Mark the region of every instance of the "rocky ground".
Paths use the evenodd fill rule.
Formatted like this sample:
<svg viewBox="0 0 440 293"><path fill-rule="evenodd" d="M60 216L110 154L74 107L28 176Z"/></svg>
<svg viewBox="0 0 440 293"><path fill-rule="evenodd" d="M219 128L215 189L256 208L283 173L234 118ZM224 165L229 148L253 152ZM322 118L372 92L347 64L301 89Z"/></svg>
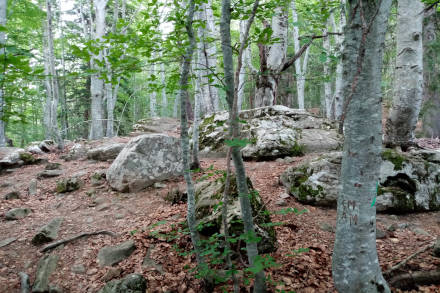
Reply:
<svg viewBox="0 0 440 293"><path fill-rule="evenodd" d="M79 160L65 161L60 158L62 153L40 154L51 162L61 164L62 176L37 179L37 193L29 196L29 185L45 168L46 164L27 165L0 176L0 292L20 292L19 272L28 273L32 284L36 278L37 264L43 256L49 254L58 256L58 261L49 281L65 292L97 292L108 280L120 278L130 273L141 273L148 281L148 292L200 292L200 283L190 271L194 264L194 258L188 255L181 255L179 251L191 248L189 237L183 236L170 241L156 235L158 231L169 236L177 225L185 220L186 204L173 204L165 199L169 190L183 185L183 177L136 193L122 193L111 190L105 181L97 181L92 178L96 172L106 170L111 162L101 162L83 159ZM280 266L266 270L272 281L270 287L272 292L335 292L331 276L331 257L334 238L336 211L299 204L291 197L283 198L284 190L279 181L280 174L290 166L297 164L307 157L267 162L245 162L248 175L271 212L273 222L283 222L276 227L279 249L271 254ZM434 242L440 231L440 211L420 214L400 215L379 214L377 223L379 231L377 245L382 271L387 270L420 249ZM68 238L86 232L104 231L114 232L115 236L102 234L85 237L62 245L48 252L40 252L44 245L33 245L32 239L42 226L57 218L62 218L56 240ZM102 261L98 262L98 252L105 246L120 244L129 240L134 242L135 250L124 260L111 266L102 266ZM428 249L408 262L399 272L406 272L437 269L440 264L440 259L432 256L432 249ZM75 175L85 183L77 190L65 193L56 193L56 181L63 177L70 177ZM5 220L5 212L18 207L30 209L30 214L17 220ZM226 169L224 159L202 159L202 168ZM440 292L440 287L425 286L411 292ZM11 191L17 191L20 198L7 200L2 197ZM307 211L299 215L286 212L289 207ZM297 253L300 248L308 248L307 252ZM4 239L10 239L11 243L5 245ZM120 138L117 142L126 142L126 138ZM215 291L222 292L220 285ZM198 179L203 174L194 174Z"/></svg>

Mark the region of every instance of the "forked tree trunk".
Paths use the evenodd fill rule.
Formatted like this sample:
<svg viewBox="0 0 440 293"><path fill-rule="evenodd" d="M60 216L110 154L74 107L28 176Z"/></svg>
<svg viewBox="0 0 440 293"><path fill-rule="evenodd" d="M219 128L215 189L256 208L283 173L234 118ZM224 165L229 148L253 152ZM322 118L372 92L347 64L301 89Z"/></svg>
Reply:
<svg viewBox="0 0 440 293"><path fill-rule="evenodd" d="M337 226L332 261L333 278L336 289L340 292L391 292L382 274L378 259L376 245L376 213L375 200L380 168L382 144L381 109L381 73L383 57L385 34L387 30L388 18L392 0L367 1L363 0L354 0L349 2L348 7L349 11L347 27L345 31L344 68L344 98L348 106L345 122L345 136L341 175L342 190L338 197L337 204Z"/></svg>
<svg viewBox="0 0 440 293"><path fill-rule="evenodd" d="M4 86L3 83L0 87L0 147L5 146L6 146L5 123L3 120L4 116L4 92L3 88ZM7 0L0 0L0 24L3 28L6 24L6 16L7 4ZM6 42L5 35L5 31L1 29L0 34L0 45L1 47L0 54L3 55L5 54L5 50L4 46Z"/></svg>
<svg viewBox="0 0 440 293"><path fill-rule="evenodd" d="M423 39L422 34L423 30L424 4L419 0L399 0L398 3L397 29L396 38L397 43L395 81L392 109L386 122L385 139L385 144L392 146L400 146L404 148L413 143L415 130L422 102L423 90Z"/></svg>

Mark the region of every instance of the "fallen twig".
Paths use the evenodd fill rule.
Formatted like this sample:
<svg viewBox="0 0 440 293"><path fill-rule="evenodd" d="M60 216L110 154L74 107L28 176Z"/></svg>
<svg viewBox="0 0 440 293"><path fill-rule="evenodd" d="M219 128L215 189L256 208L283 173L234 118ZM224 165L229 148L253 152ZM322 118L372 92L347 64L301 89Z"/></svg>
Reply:
<svg viewBox="0 0 440 293"><path fill-rule="evenodd" d="M76 240L81 238L86 237L103 234L104 235L108 235L113 237L118 236L114 233L109 231L102 230L104 231L88 232L84 233L74 236L73 237L57 241L46 246L39 251L41 252L45 252L49 250L53 249L63 244Z"/></svg>
<svg viewBox="0 0 440 293"><path fill-rule="evenodd" d="M392 272L400 268L405 265L408 261L420 254L431 248L433 248L435 243L432 243L427 246L421 249L413 254L409 256L405 259L385 272L384 274L385 276L389 276Z"/></svg>

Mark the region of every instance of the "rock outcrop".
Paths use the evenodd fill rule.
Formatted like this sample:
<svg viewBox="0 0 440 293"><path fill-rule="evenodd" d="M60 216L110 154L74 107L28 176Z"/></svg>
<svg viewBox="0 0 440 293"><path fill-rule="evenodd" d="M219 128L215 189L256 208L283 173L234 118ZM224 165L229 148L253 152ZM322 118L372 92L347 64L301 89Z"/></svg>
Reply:
<svg viewBox="0 0 440 293"><path fill-rule="evenodd" d="M225 186L223 178L212 181L203 181L195 185L196 207L196 219L199 224L204 224L200 234L206 236L210 236L216 233L224 233L224 226L222 220L222 209L220 203L224 192ZM276 250L276 234L274 228L267 224L271 222L268 210L263 205L260 195L253 188L250 179L248 179L248 186L251 193L251 202L256 233L262 239L258 244L259 252L264 253L272 252ZM241 218L241 210L236 183L235 175L232 175L229 193L228 211L227 215L228 223L228 229L230 234L240 235L243 234L243 224Z"/></svg>
<svg viewBox="0 0 440 293"><path fill-rule="evenodd" d="M39 260L34 284L32 288L32 292L38 293L42 293L49 292L49 278L52 273L56 268L59 257L53 254L44 256Z"/></svg>
<svg viewBox="0 0 440 293"><path fill-rule="evenodd" d="M113 189L124 192L138 191L152 185L157 182L173 178L181 175L183 171L183 167L181 154L180 141L176 138L161 134L149 134L136 137L129 141L125 147L119 154L107 171L106 176L108 182Z"/></svg>
<svg viewBox="0 0 440 293"><path fill-rule="evenodd" d="M36 245L40 245L55 240L58 236L58 232L60 227L63 220L63 218L56 218L52 220L47 224L41 227L37 233L33 238L32 240L32 244Z"/></svg>
<svg viewBox="0 0 440 293"><path fill-rule="evenodd" d="M334 124L326 119L318 117L303 110L292 109L279 105L259 108L249 110L241 111L239 117L241 124L241 132L242 138L247 140L247 144L242 150L243 158L248 159L262 160L290 156L297 156L305 153L331 151L340 149L342 145L342 137L338 134ZM199 141L200 147L200 154L203 156L223 156L226 152L225 140L228 135L228 113L224 111L212 114L203 118L200 124L199 129L200 137Z"/></svg>
<svg viewBox="0 0 440 293"><path fill-rule="evenodd" d="M149 118L141 119L133 125L133 134L154 133L164 133L175 132L180 126L180 122L174 118L164 117L153 117Z"/></svg>
<svg viewBox="0 0 440 293"><path fill-rule="evenodd" d="M414 150L407 153L402 153L389 149L384 149L382 153L382 160L378 185L376 203L377 211L385 212L402 213L419 211L440 210L440 151ZM289 193L302 203L324 206L336 206L337 197L341 189L339 179L341 170L342 152L333 152L310 160L298 166L288 168L281 176L281 181Z"/></svg>
<svg viewBox="0 0 440 293"><path fill-rule="evenodd" d="M33 164L38 163L41 161L34 157L30 152L26 152L24 149L12 147L0 147L0 172L7 169L19 167L23 165Z"/></svg>
<svg viewBox="0 0 440 293"><path fill-rule="evenodd" d="M5 219L8 220L16 220L24 218L30 214L31 212L32 211L28 208L13 208L5 213Z"/></svg>

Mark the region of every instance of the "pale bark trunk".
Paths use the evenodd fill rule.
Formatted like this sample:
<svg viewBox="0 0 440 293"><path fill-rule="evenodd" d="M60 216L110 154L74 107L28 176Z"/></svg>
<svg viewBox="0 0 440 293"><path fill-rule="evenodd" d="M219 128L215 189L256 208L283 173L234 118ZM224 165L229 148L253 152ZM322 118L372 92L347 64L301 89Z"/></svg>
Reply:
<svg viewBox="0 0 440 293"><path fill-rule="evenodd" d="M150 113L150 117L157 117L157 94L155 89L154 91L150 93L149 98ZM151 74L154 75L155 75L156 71L156 66L157 65L153 64L151 66ZM155 55L153 52L152 58L155 59Z"/></svg>
<svg viewBox="0 0 440 293"><path fill-rule="evenodd" d="M168 105L166 91L165 87L166 83L165 74L165 65L163 61L162 60L161 67L161 80L163 87L161 92L162 96L162 107L161 105L162 112L162 116L165 117L168 115Z"/></svg>
<svg viewBox="0 0 440 293"><path fill-rule="evenodd" d="M0 87L0 147L5 146L7 146L6 145L5 122L3 121L4 115L4 87L3 82ZM4 27L6 26L6 18L7 4L7 0L0 0L0 25ZM5 42L6 44L5 32L2 30L0 33L0 46L2 47L0 51L0 54L3 55L6 53L4 48ZM5 72L2 73L5 74Z"/></svg>
<svg viewBox="0 0 440 293"><path fill-rule="evenodd" d="M301 58L299 58L294 62L296 75L297 85L297 89L298 109L304 109L304 96L305 80L305 76L302 71ZM296 24L293 28L293 34L294 50L296 54L300 50L299 29ZM292 0L291 4L292 16L292 21L297 24L298 21L298 16L297 14L295 0Z"/></svg>
<svg viewBox="0 0 440 293"><path fill-rule="evenodd" d="M335 287L340 292L391 292L382 275L378 259L376 245L376 209L374 205L380 168L382 144L381 109L381 74L385 35L392 0L370 1L354 0L349 2L349 22L345 31L344 68L344 97L347 104L347 113L345 127L344 153L342 163L341 176L342 192L338 195L337 206L337 226L332 261L332 270Z"/></svg>
<svg viewBox="0 0 440 293"><path fill-rule="evenodd" d="M47 89L50 94L47 99L45 109L47 111L45 114L46 129L46 133L49 133L50 138L57 142L59 150L64 148L64 144L59 132L57 116L57 112L59 97L59 87L57 73L55 67L55 60L53 39L52 24L52 17L51 0L46 0L46 12L47 16L46 29L46 59L46 69L49 74L49 78L45 81L51 86Z"/></svg>
<svg viewBox="0 0 440 293"><path fill-rule="evenodd" d="M393 105L386 123L385 138L385 143L389 145L406 147L412 144L414 139L414 132L417 122L421 106L423 93L423 40L422 36L423 28L423 16L424 4L419 0L398 0L397 32L396 34L397 50Z"/></svg>
<svg viewBox="0 0 440 293"><path fill-rule="evenodd" d="M257 107L274 105L276 102L278 91L278 84L280 77L280 71L286 60L288 40L288 2L284 2L283 4L275 8L274 14L271 21L272 37L278 40L268 48L262 48L260 44L260 67L261 75L257 84L255 99L255 106ZM268 56L262 56L262 54L266 55Z"/></svg>
<svg viewBox="0 0 440 293"><path fill-rule="evenodd" d="M238 139L240 135L238 116L237 101L238 90L234 86L233 56L231 42L230 28L231 16L231 5L230 0L222 0L222 14L220 24L220 31L223 55L224 71L224 76L226 92L226 98L229 108L229 114L230 134L233 139ZM250 195L247 184L246 174L240 150L238 146L232 146L232 156L236 172L237 187L240 195L240 203L244 228L244 232L248 235L255 236L255 232L249 195ZM246 241L247 254L250 266L254 266L258 253L257 243L253 241ZM265 282L264 269L255 275L254 292L261 293L266 291Z"/></svg>
<svg viewBox="0 0 440 293"><path fill-rule="evenodd" d="M205 6L203 10L205 14L206 25L205 36L215 41L218 37L218 33L216 28L214 16L212 6L212 0L207 0L207 3L201 6ZM217 73L217 55L216 42L210 41L208 42L204 42L207 65L209 69L210 73ZM219 109L219 101L218 88L209 83L209 94L213 109L216 113Z"/></svg>
<svg viewBox="0 0 440 293"><path fill-rule="evenodd" d="M336 41L335 45L339 56L335 74L336 75L335 84L335 90L333 98L332 106L334 113L334 117L331 117L336 120L340 120L342 115L344 99L343 101L343 69L342 54L340 53L344 51L344 35L338 35L335 37ZM340 19L337 28L337 32L343 32L345 28L346 23L345 0L341 0L340 11ZM336 29L336 24L332 26Z"/></svg>
<svg viewBox="0 0 440 293"><path fill-rule="evenodd" d="M430 61L438 58L439 53L436 47L438 29L437 28L437 18L436 7L433 7L431 10L426 12L425 22L423 35L424 37L423 43L424 47L424 93L425 98L424 105L425 112L423 116L423 132L426 137L440 137L440 92L437 85L438 81L438 76L437 63Z"/></svg>
<svg viewBox="0 0 440 293"><path fill-rule="evenodd" d="M332 90L330 76L330 60L329 55L331 54L331 50L330 37L328 36L323 39L323 47L326 53L326 60L323 65L323 72L326 79L324 83L324 97L326 117L330 119L333 115L332 110ZM330 27L331 21L331 17L334 15L331 13L327 22L327 28L324 29L323 32L324 35L327 35L328 31L328 27Z"/></svg>
<svg viewBox="0 0 440 293"><path fill-rule="evenodd" d="M104 83L102 78L100 78L100 72L102 70L97 63L101 64L103 60L103 52L101 49L98 54L92 56L92 69L96 70L99 72L91 74L91 124L89 136L90 139L97 139L102 138L104 134L103 127L103 105ZM95 25L94 40L98 42L102 41L105 32L106 22L105 24L106 12L106 7L108 0L94 0L95 16ZM95 59L98 62L94 62Z"/></svg>
<svg viewBox="0 0 440 293"><path fill-rule="evenodd" d="M192 170L200 168L200 163L198 154L199 150L199 130L200 116L200 112L201 92L200 79L196 77L195 80L195 87L194 104L194 108L193 131L192 138L193 142L193 146L192 153L193 153L192 160L191 168Z"/></svg>
<svg viewBox="0 0 440 293"><path fill-rule="evenodd" d="M245 96L244 98L245 90L244 92L245 87L246 75L246 66L243 66L246 64L245 57L243 54L242 59L243 65L240 69L238 84L238 100L237 105L239 112L242 108L242 106ZM244 35L246 27L246 21L242 20L241 20L239 24L240 26L240 42L241 44L244 40Z"/></svg>
<svg viewBox="0 0 440 293"><path fill-rule="evenodd" d="M187 203L187 220L191 238L193 244L196 257L198 264L201 265L205 262L202 255L201 257L200 237L196 227L195 206L195 196L194 185L191 177L190 166L190 156L188 131L187 110L188 91L187 90L191 60L193 55L195 44L195 39L192 25L194 16L195 5L194 0L189 0L187 16L185 25L188 36L190 42L186 50L183 61L179 85L180 86L179 95L179 99L181 102L181 142L184 176L187 186L187 192L188 196Z"/></svg>

